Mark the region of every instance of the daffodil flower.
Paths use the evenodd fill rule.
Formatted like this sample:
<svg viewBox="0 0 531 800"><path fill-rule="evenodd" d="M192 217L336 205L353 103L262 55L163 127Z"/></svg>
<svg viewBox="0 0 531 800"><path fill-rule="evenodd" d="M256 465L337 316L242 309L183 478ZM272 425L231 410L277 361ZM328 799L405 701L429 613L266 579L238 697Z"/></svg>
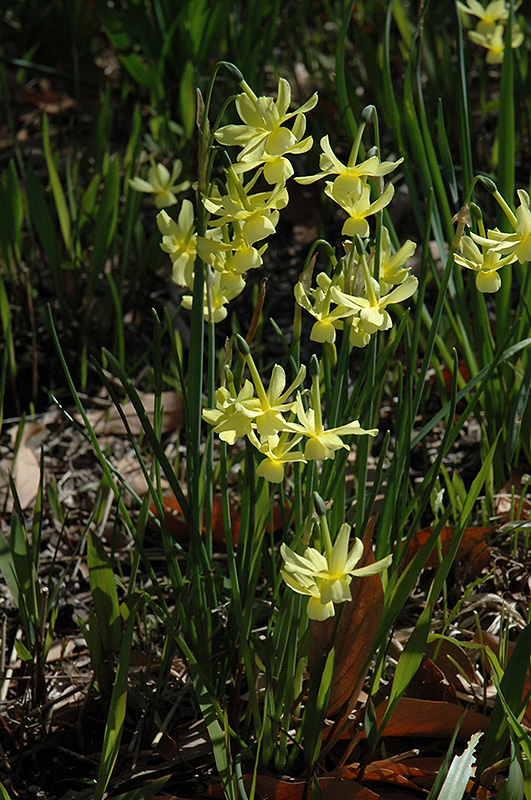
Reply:
<svg viewBox="0 0 531 800"><path fill-rule="evenodd" d="M313 407L306 410L300 393L297 393L296 408L297 422L286 422L284 429L306 437L304 456L309 460L317 460L334 459L336 451L343 448L348 450L350 446L343 442L341 436L356 435L367 435L374 436L378 433L377 429L364 430L357 419L345 425L325 430L322 422L321 403L318 380L314 375L312 379L312 403Z"/></svg>
<svg viewBox="0 0 531 800"><path fill-rule="evenodd" d="M300 462L307 463L303 453L294 449L301 440L303 436L295 436L288 440L288 434L274 434L267 436L260 441L252 430L247 436L250 441L264 457L256 469L256 475L263 478L272 483L281 483L284 479L284 467L286 463Z"/></svg>
<svg viewBox="0 0 531 800"><path fill-rule="evenodd" d="M509 12L506 6L505 0L494 0L485 7L477 0L467 0L466 5L458 0L457 7L462 13L478 17L479 21L476 26L476 30L480 33L492 31L497 23L508 19Z"/></svg>
<svg viewBox="0 0 531 800"><path fill-rule="evenodd" d="M385 294L394 286L400 285L406 280L410 273L408 268L404 266L408 260L414 253L416 249L416 245L412 240L407 240L399 249L396 253L393 253L388 230L383 225L380 246L379 279L381 291Z"/></svg>
<svg viewBox="0 0 531 800"><path fill-rule="evenodd" d="M151 193L155 195L155 204L159 209L171 206L177 203L177 199L176 195L188 189L191 185L189 181L185 181L179 184L175 183L182 171L182 161L176 160L173 165L171 176L166 167L160 163L152 166L148 171L146 180L137 177L129 180L129 185L135 190L140 192Z"/></svg>
<svg viewBox="0 0 531 800"><path fill-rule="evenodd" d="M291 89L287 80L279 78L277 101L267 96L257 97L246 83L242 84L245 91L236 98L236 109L244 125L228 125L219 129L216 133L216 138L223 146L238 145L243 147L237 160L251 162L255 154L258 160L266 153L277 156L284 155L288 152L297 152L296 148L303 146L302 152L312 146L311 142L302 144L298 139L303 132L302 123L296 120L316 106L318 99L317 92L305 103L293 112L288 112L291 101ZM281 126L294 117L296 118L292 131Z"/></svg>
<svg viewBox="0 0 531 800"><path fill-rule="evenodd" d="M172 220L164 210L157 215L157 225L163 236L162 242L160 246L163 251L169 254L173 265L173 280L180 285L192 287L193 273L196 250L197 235L195 232L193 206L190 200L184 200L177 221Z"/></svg>
<svg viewBox="0 0 531 800"><path fill-rule="evenodd" d="M460 243L461 253L454 256L455 262L460 265L476 272L476 288L483 293L492 293L497 292L501 285L501 279L498 273L500 268L516 260L516 255L512 254L504 258L490 246L483 244L481 251L476 243L468 236L462 236Z"/></svg>
<svg viewBox="0 0 531 800"><path fill-rule="evenodd" d="M320 142L323 152L320 157L321 172L311 176L300 177L295 179L298 183L305 184L312 183L324 177L337 176L333 182L334 192L344 193L350 193L357 197L360 196L363 184L362 179L369 177L381 177L392 171L403 161L403 157L395 162L381 162L377 156L373 156L359 164L355 162L360 142L356 142L347 165L343 164L335 155L330 144L328 135L324 135Z"/></svg>
<svg viewBox="0 0 531 800"><path fill-rule="evenodd" d="M393 559L391 555L368 566L356 569L356 565L363 555L363 542L356 537L353 547L349 550L350 526L345 522L341 527L334 543L326 556L313 547L308 547L301 557L285 544L281 544L281 555L284 561L284 567L281 572L285 582L295 592L309 596L307 612L310 619L322 621L334 615L335 611L334 603L339 603L351 600L350 585L353 577L362 577L380 573L388 567Z"/></svg>
<svg viewBox="0 0 531 800"><path fill-rule="evenodd" d="M520 202L515 214L509 209L505 209L515 233L505 233L495 230L489 230L486 237L471 233L471 237L477 244L486 245L505 256L514 256L521 263L531 262L531 212L529 195L523 190L517 191Z"/></svg>
<svg viewBox="0 0 531 800"><path fill-rule="evenodd" d="M239 283L232 284L232 290L223 285L222 274L214 270L209 279L210 286L205 285L204 296L204 317L207 322L219 323L226 318L228 312L225 306L233 299L239 295L245 286L245 280L239 275ZM191 310L193 303L193 295L184 295L181 301L184 308Z"/></svg>
<svg viewBox="0 0 531 800"><path fill-rule="evenodd" d="M238 158L238 163L234 165L235 173L240 174L263 165L263 172L265 180L271 184L277 184L285 181L294 174L294 170L292 164L286 157L289 153L294 155L309 151L313 144L313 140L311 136L303 138L306 125L306 118L301 114L297 114L292 130L285 127L281 127L271 134L256 147L245 155Z"/></svg>
<svg viewBox="0 0 531 800"><path fill-rule="evenodd" d="M281 430L285 430L285 421L283 414L293 411L295 402L286 402L296 388L303 382L306 372L304 365L301 366L294 380L286 390L286 375L282 366L276 364L273 368L269 385L266 391L258 370L250 353L248 345L240 337L239 344L248 367L257 395L242 402L248 412L254 415L253 420L259 433L263 437L273 435Z"/></svg>
<svg viewBox="0 0 531 800"><path fill-rule="evenodd" d="M230 195L225 195L220 198L203 198L204 205L209 212L219 216L219 219L210 222L211 227L218 227L232 223L236 227L248 246L253 246L257 242L274 233L279 217L279 210L287 205L289 199L288 194L283 184L279 184L270 192L264 192L251 195L244 194Z"/></svg>
<svg viewBox="0 0 531 800"><path fill-rule="evenodd" d="M220 439L232 446L238 438L248 435L251 431L254 417L254 412L245 407L244 401L251 399L254 393L253 384L247 379L237 395L222 385L214 394L215 408L203 410L202 416L205 421L214 426L214 432L218 434Z"/></svg>
<svg viewBox="0 0 531 800"><path fill-rule="evenodd" d="M349 295L343 292L336 287L332 287L331 292L332 298L336 303L350 307L357 308L359 312L360 328L366 333L371 334L379 330L388 330L392 325L392 320L386 309L388 305L400 302L412 296L418 287L418 279L410 275L397 287L387 294L381 296L380 284L374 278L367 276L366 281L366 297L358 297Z"/></svg>
<svg viewBox="0 0 531 800"><path fill-rule="evenodd" d="M472 42L482 47L488 51L486 57L486 62L490 64L500 64L503 62L504 46L504 25L495 25L494 29L481 31L477 30L468 32L468 36ZM525 37L516 24L513 28L511 39L511 47L514 49L520 47Z"/></svg>
<svg viewBox="0 0 531 800"><path fill-rule="evenodd" d="M330 288L333 281L324 273L319 273L316 280L318 286L313 289L306 289L301 280L294 286L294 293L297 303L316 319L310 334L310 340L318 342L327 342L334 343L336 338L336 329L341 328L344 319L358 312L341 305L331 309L331 301Z"/></svg>
<svg viewBox="0 0 531 800"><path fill-rule="evenodd" d="M335 183L327 182L325 192L333 200L349 215L343 226L342 231L343 235L350 237L359 235L362 239L368 237L370 228L366 218L378 212L390 203L394 194L394 186L390 184L379 198L372 203L370 198L371 190L369 185L362 184L359 194L344 191L341 187L337 188Z"/></svg>

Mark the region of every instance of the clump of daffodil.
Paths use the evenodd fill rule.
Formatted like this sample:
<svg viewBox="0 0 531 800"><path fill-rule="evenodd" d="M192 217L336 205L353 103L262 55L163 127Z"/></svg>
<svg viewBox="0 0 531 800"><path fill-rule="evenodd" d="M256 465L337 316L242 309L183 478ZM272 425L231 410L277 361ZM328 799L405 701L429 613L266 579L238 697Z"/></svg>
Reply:
<svg viewBox="0 0 531 800"><path fill-rule="evenodd" d="M177 195L182 192L188 189L191 185L189 181L185 181L178 184L176 183L182 171L183 164L179 159L174 162L171 174L165 166L161 163L155 164L152 158L150 159L152 164L147 174L147 180L137 177L129 180L129 185L136 191L154 194L155 204L160 209L177 204Z"/></svg>
<svg viewBox="0 0 531 800"><path fill-rule="evenodd" d="M418 281L404 265L415 249L415 244L409 240L393 255L388 231L383 227L378 268L380 281L373 278L375 249L367 259L362 241L358 235L355 240L356 246L350 241L345 242L346 256L340 261L339 268L334 270L332 278L321 272L317 277L317 286L314 290L308 286L308 275L303 274L295 289L295 296L299 305L314 316L317 320L312 329L311 338L316 341L334 343L337 329L348 327L351 346L365 347L376 330L388 330L393 323L386 307L409 298L417 289Z"/></svg>
<svg viewBox="0 0 531 800"><path fill-rule="evenodd" d="M262 257L267 247L266 239L275 232L281 210L287 205L289 198L285 183L294 170L286 156L304 152L312 146L312 137L303 138L306 123L304 114L317 104L317 94L295 111L290 112L291 92L287 81L280 79L277 100L269 97L257 97L243 79L239 82L244 91L236 100L236 108L244 124L226 126L216 132L216 138L224 145L239 145L242 149L234 166L224 151L220 153L226 181L225 187L212 183L200 198L208 215L206 230L198 237L194 222L192 204L187 199L183 202L177 221L164 212L158 215L157 224L163 236L161 248L171 256L174 282L191 290L182 299L183 308L191 309L193 301L194 265L196 254L207 266L207 279L205 283L204 313L206 321L219 322L227 316L226 305L244 289L246 272L262 266ZM190 187L189 181L177 186L176 181L182 169L182 162L175 162L171 176L165 166L153 162L146 180L136 178L129 182L133 189L154 194L157 207L162 208L176 203L175 193ZM272 186L269 191L253 192L256 182L262 174ZM243 184L241 175L252 170L254 174Z"/></svg>
<svg viewBox="0 0 531 800"><path fill-rule="evenodd" d="M355 568L363 554L363 543L359 538L355 538L353 547L349 550L351 528L346 522L341 526L334 543L332 543L323 501L318 495L313 495L319 519L322 550L312 547L307 547L301 556L285 544L281 544L281 555L284 561L282 572L283 579L292 590L300 594L308 595L307 613L310 619L320 621L335 615L335 604L352 600L350 586L353 578L377 574L383 572L393 560L391 555L365 567Z"/></svg>
<svg viewBox="0 0 531 800"><path fill-rule="evenodd" d="M466 5L458 0L457 5L465 20L470 16L478 18L474 30L468 30L468 36L471 41L487 51L486 62L490 64L499 64L503 61L505 30L509 16L509 9L504 0L494 0L485 6L476 0L467 0ZM514 24L511 33L511 48L518 48L524 40L524 36L518 25Z"/></svg>

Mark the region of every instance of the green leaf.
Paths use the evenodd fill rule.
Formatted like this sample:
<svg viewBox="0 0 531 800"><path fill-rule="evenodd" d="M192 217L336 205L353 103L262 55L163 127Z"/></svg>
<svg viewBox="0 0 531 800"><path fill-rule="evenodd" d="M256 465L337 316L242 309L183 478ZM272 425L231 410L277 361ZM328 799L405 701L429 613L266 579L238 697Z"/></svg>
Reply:
<svg viewBox="0 0 531 800"><path fill-rule="evenodd" d="M168 775L149 782L143 786L122 794L114 796L113 800L148 800L158 794L159 790L163 788L171 776Z"/></svg>
<svg viewBox="0 0 531 800"><path fill-rule="evenodd" d="M477 767L478 774L499 759L503 753L507 744L509 736L508 727L508 709L516 718L521 710L526 675L529 667L529 660L531 656L531 623L524 628L519 637L511 657L508 662L499 686L499 691L491 717L489 728L483 743L482 750Z"/></svg>
<svg viewBox="0 0 531 800"><path fill-rule="evenodd" d="M48 120L45 112L42 119L43 137L43 145L50 183L62 234L67 250L71 253L71 233L70 214L65 197L52 155L50 141Z"/></svg>
<svg viewBox="0 0 531 800"><path fill-rule="evenodd" d="M109 249L115 233L118 211L118 205L120 189L120 168L119 159L115 158L111 163L105 181L99 205L94 232L94 248L92 270L92 282L93 286L100 273L109 254Z"/></svg>
<svg viewBox="0 0 531 800"><path fill-rule="evenodd" d="M26 176L26 190L30 217L53 271L56 285L60 285L59 276L61 272L61 249L55 226L47 206L43 190L34 173L31 163L27 165Z"/></svg>
<svg viewBox="0 0 531 800"><path fill-rule="evenodd" d="M103 742L96 788L94 794L94 800L102 800L110 780L119 751L124 725L127 702L127 683L130 655L134 628L136 621L136 614L142 599L138 596L133 596L128 599L130 603L130 615L125 627L119 654L114 684L110 702Z"/></svg>
<svg viewBox="0 0 531 800"><path fill-rule="evenodd" d="M33 656L21 641L15 638L15 647L18 657L24 662L33 662Z"/></svg>
<svg viewBox="0 0 531 800"><path fill-rule="evenodd" d="M117 590L111 561L98 537L94 532L90 530L89 534L87 548L90 585L96 613L102 646L107 653L118 652L122 636L122 625Z"/></svg>
<svg viewBox="0 0 531 800"><path fill-rule="evenodd" d="M461 800L466 791L468 782L471 776L473 767L475 760L474 752L479 740L484 732L477 732L471 736L466 749L461 756L454 757L451 764L446 778L437 800Z"/></svg>
<svg viewBox="0 0 531 800"><path fill-rule="evenodd" d="M194 65L192 61L188 61L184 69L179 89L179 95L181 114L186 137L189 139L193 134L195 128L196 112L196 82Z"/></svg>

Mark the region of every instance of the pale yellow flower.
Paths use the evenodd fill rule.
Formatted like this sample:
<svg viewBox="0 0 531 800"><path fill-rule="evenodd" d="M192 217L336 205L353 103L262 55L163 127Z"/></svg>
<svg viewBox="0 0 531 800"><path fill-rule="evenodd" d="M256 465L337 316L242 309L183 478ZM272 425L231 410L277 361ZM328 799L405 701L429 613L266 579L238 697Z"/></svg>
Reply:
<svg viewBox="0 0 531 800"><path fill-rule="evenodd" d="M158 209L175 205L177 201L176 195L188 189L191 185L189 181L185 181L178 184L176 182L182 171L182 161L176 160L173 165L171 176L166 167L160 163L152 166L148 171L146 180L137 177L129 180L129 185L135 190L140 192L151 193L155 195L155 203Z"/></svg>
<svg viewBox="0 0 531 800"><path fill-rule="evenodd" d="M322 138L320 143L323 151L320 157L321 172L315 175L296 178L295 180L302 184L308 184L323 178L338 175L332 183L334 193L349 193L359 197L366 177L380 177L392 172L403 160L403 157L394 162L381 162L377 156L373 156L359 164L355 163L357 147L351 157L354 163L343 164L336 156L331 147L328 135Z"/></svg>
<svg viewBox="0 0 531 800"><path fill-rule="evenodd" d="M279 217L279 210L287 205L289 199L288 194L283 184L278 184L272 191L248 195L242 186L244 194L234 193L217 198L205 198L203 202L209 212L219 216L219 219L210 222L211 227L218 227L232 223L250 248L258 241L265 238L274 233Z"/></svg>
<svg viewBox="0 0 531 800"><path fill-rule="evenodd" d="M506 21L509 15L509 11L504 0L494 0L485 7L477 0L467 0L466 5L458 0L457 7L462 13L478 17L479 21L476 26L476 30L480 33L491 32L499 21Z"/></svg>
<svg viewBox="0 0 531 800"><path fill-rule="evenodd" d="M401 302L413 295L418 286L418 279L410 275L398 286L390 292L382 296L379 283L373 278L368 278L365 285L366 297L359 297L346 294L336 287L332 287L331 292L334 302L357 309L359 316L358 333L365 333L371 335L378 330L388 330L392 325L392 321L387 309L388 305Z"/></svg>
<svg viewBox="0 0 531 800"><path fill-rule="evenodd" d="M392 248L389 233L386 227L382 226L382 233L380 243L379 280L381 291L385 294L394 286L401 284L406 280L410 273L409 269L405 265L408 260L414 253L416 249L416 245L413 241L407 240L394 254Z"/></svg>
<svg viewBox="0 0 531 800"><path fill-rule="evenodd" d="M221 387L214 393L215 409L203 409L202 416L205 421L214 426L214 432L218 434L219 438L231 445L235 443L237 439L246 435L251 432L254 412L245 407L244 402L253 397L254 392L252 383L247 379L238 394L232 393L225 387Z"/></svg>
<svg viewBox="0 0 531 800"><path fill-rule="evenodd" d="M503 233L496 230L487 232L487 239L471 232L471 236L475 242L482 245L486 244L505 256L514 256L521 263L531 262L531 212L529 195L523 190L516 190L521 203L514 214L508 210L510 220L515 233Z"/></svg>
<svg viewBox="0 0 531 800"><path fill-rule="evenodd" d="M294 449L301 440L302 436L295 436L290 441L285 433L281 437L277 434L267 436L260 441L252 430L247 436L252 443L264 457L256 469L256 475L265 478L268 482L275 483L281 483L284 479L284 467L286 463L290 463L299 462L306 463L303 453Z"/></svg>
<svg viewBox="0 0 531 800"><path fill-rule="evenodd" d="M301 280L294 286L294 293L297 303L316 319L310 334L310 340L318 342L335 342L337 328L342 328L344 319L358 312L342 305L331 308L332 299L330 292L332 281L323 271L316 277L317 287L312 289L307 289Z"/></svg>
<svg viewBox="0 0 531 800"><path fill-rule="evenodd" d="M213 271L208 280L210 284L212 315L212 321L207 285L205 285L204 296L204 317L207 322L219 323L226 318L228 312L226 306L229 302L240 294L245 286L245 280L239 275L239 283L234 283L231 290L223 285L222 276L221 272ZM191 310L193 302L193 295L184 295L181 301L184 308Z"/></svg>
<svg viewBox="0 0 531 800"><path fill-rule="evenodd" d="M500 268L516 260L516 255L512 254L504 258L493 248L493 242L490 246L483 244L481 251L470 236L462 236L460 243L462 254L456 254L454 258L455 262L460 265L476 272L476 285L478 290L484 293L494 293L501 287L501 279L498 273Z"/></svg>
<svg viewBox="0 0 531 800"><path fill-rule="evenodd" d="M356 419L348 424L326 430L323 426L320 404L320 398L317 391L317 399L314 395L314 408L305 409L300 393L297 394L296 408L298 423L286 422L284 429L303 436L307 439L303 455L310 460L317 460L334 459L335 451L344 448L349 450L349 446L342 440L341 436L358 435L367 435L374 436L378 433L377 429L364 430Z"/></svg>
<svg viewBox="0 0 531 800"><path fill-rule="evenodd" d="M253 413L253 421L260 435L264 437L269 436L286 429L286 423L283 414L288 413L294 409L296 402L286 402L296 388L303 382L307 369L302 365L295 379L286 390L286 375L283 367L275 363L267 391L265 389L258 371L251 356L244 356L249 369L257 395L243 401L243 405L249 413Z"/></svg>
<svg viewBox="0 0 531 800"><path fill-rule="evenodd" d="M309 596L307 612L310 619L322 621L334 615L335 611L334 603L339 603L351 600L350 585L353 577L362 577L380 573L388 567L393 559L391 555L368 566L356 569L356 565L363 555L363 542L356 537L353 547L349 550L350 526L345 522L341 527L328 557L312 547L308 547L301 557L285 544L281 544L281 554L284 561L282 576L287 585L295 592Z"/></svg>
<svg viewBox="0 0 531 800"><path fill-rule="evenodd" d="M481 32L478 30L468 32L468 36L472 42L482 47L487 50L486 62L490 64L500 64L503 62L504 46L504 27L501 25L496 25L493 30L488 30ZM511 39L511 48L518 48L524 40L524 36L516 24L513 29Z"/></svg>
<svg viewBox="0 0 531 800"><path fill-rule="evenodd" d="M341 187L336 188L335 182L327 182L325 192L333 200L349 215L343 226L342 231L344 236L353 237L358 234L362 239L368 237L370 228L366 218L378 212L390 203L394 194L394 186L390 183L381 196L371 203L371 190L369 185L363 183L359 192L345 192Z"/></svg>
<svg viewBox="0 0 531 800"><path fill-rule="evenodd" d="M178 284L191 288L192 284L194 264L196 253L197 234L195 232L193 206L190 200L184 200L179 215L177 222L170 218L166 211L161 211L157 216L157 225L163 236L162 242L160 246L163 251L169 254L173 265L173 280Z"/></svg>
<svg viewBox="0 0 531 800"><path fill-rule="evenodd" d="M237 145L243 147L237 159L247 163L259 163L265 153L280 158L290 152L303 152L311 147L311 139L300 141L304 128L303 115L315 107L319 98L316 93L305 103L293 112L288 111L291 101L291 89L287 80L279 78L277 101L268 96L257 97L245 83L244 92L236 98L236 109L244 125L228 125L219 129L216 133L216 139L224 146ZM282 126L295 116L295 123L292 131ZM266 180L277 177L278 163L270 175L266 175Z"/></svg>

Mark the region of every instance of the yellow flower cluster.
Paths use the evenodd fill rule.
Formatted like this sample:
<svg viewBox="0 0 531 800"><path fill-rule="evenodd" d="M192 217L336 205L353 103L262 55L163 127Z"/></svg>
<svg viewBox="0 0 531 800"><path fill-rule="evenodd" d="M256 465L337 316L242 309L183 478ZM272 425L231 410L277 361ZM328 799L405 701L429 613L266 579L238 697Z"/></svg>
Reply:
<svg viewBox="0 0 531 800"><path fill-rule="evenodd" d="M490 64L498 64L503 62L505 30L509 13L505 0L493 0L484 7L478 0L466 0L466 4L458 0L457 5L461 13L478 19L474 29L467 32L470 40L487 51L486 62ZM511 33L511 48L518 48L524 40L524 36L518 25L514 24Z"/></svg>
<svg viewBox="0 0 531 800"><path fill-rule="evenodd" d="M387 307L410 297L416 290L418 282L405 265L415 250L415 244L409 240L394 253L388 231L383 227L379 248L373 247L366 252L367 243L363 242L370 234L368 218L387 206L394 195L394 187L391 183L383 190L383 177L395 169L403 160L381 162L377 155L372 155L360 164L356 163L364 125L359 130L347 163L343 164L334 153L327 135L321 140L320 173L295 179L300 183L307 184L323 178L327 178L325 191L347 214L342 231L345 236L352 237L344 242L345 255L331 278L323 271L316 276L316 288L311 288L311 276L303 275L294 290L296 302L316 319L310 337L313 341L335 343L336 330L348 324L350 343L357 347L366 347L373 333L390 328L392 323ZM382 190L376 199L371 199L371 187L368 178L376 179Z"/></svg>
<svg viewBox="0 0 531 800"><path fill-rule="evenodd" d="M289 82L280 78L277 99L256 96L244 80L240 83L243 91L236 99L236 108L243 124L222 126L214 135L222 146L237 146L241 147L236 163L225 168L226 185L220 190L214 183L202 200L210 218L205 236L197 236L191 201L184 200L176 222L164 210L158 214L157 223L163 238L161 247L172 259L174 281L192 292L196 254L214 271L205 285L204 313L207 320L217 323L227 315L226 304L241 293L245 285L244 273L260 266L267 246L266 239L275 232L280 212L289 202L286 181L294 172L287 156L305 152L313 145L312 137L304 137L306 122L304 114L317 104L317 94L296 110L290 113L291 93ZM157 206L171 205L164 200L172 196L174 175L170 176L163 166L159 165L148 173L149 182L136 178L131 184L136 190L155 192ZM272 187L269 191L253 192L254 187L262 175ZM183 296L184 308L192 308L192 293ZM248 181L243 179L252 169L254 173Z"/></svg>
<svg viewBox="0 0 531 800"><path fill-rule="evenodd" d="M479 233L471 233L462 237L460 243L460 252L454 257L457 264L472 270L476 273L476 286L482 293L494 293L501 287L501 279L498 272L503 266L516 262L525 263L531 260L531 218L530 199L528 193L522 189L517 191L520 204L514 213L490 179L483 179L483 183L492 193L508 219L513 232L503 232L496 228L485 231L483 221L480 216L478 223Z"/></svg>
<svg viewBox="0 0 531 800"><path fill-rule="evenodd" d="M240 437L246 437L264 457L256 471L258 475L273 483L280 483L284 478L284 465L288 462L333 459L337 450L350 447L342 440L344 436L367 434L373 436L377 434L377 429L364 430L357 420L342 426L326 429L323 425L319 384L319 370L316 356L312 357L311 368L312 386L309 405L305 404L301 391L297 392L296 400L288 400L305 379L306 369L302 365L295 379L286 390L286 371L279 365L274 366L267 391L246 342L238 336L238 343L252 380L246 380L240 390L235 386L232 375L228 370L228 386L222 386L215 393L215 408L203 410L203 418L210 424L221 439L231 445ZM303 441L303 450L294 449Z"/></svg>

